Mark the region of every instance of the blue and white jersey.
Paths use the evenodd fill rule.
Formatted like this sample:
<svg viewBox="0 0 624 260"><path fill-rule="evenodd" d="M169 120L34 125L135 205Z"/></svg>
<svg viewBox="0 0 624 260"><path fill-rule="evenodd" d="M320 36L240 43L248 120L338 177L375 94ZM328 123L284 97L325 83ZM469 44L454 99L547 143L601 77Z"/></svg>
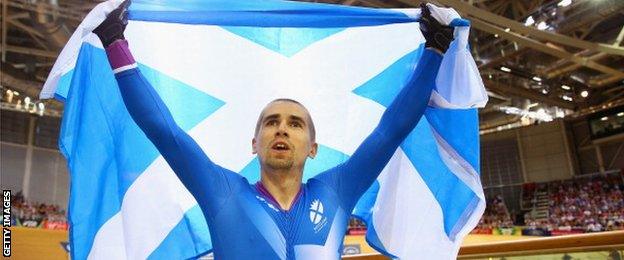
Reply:
<svg viewBox="0 0 624 260"><path fill-rule="evenodd" d="M217 258L230 259L249 259L254 256L263 259L336 259L340 257L342 244L349 216L348 211L342 204L338 195L332 187L322 181L313 178L304 184L289 210L283 210L262 187L261 184L249 185L246 179L235 173L227 173L230 186L235 190L225 203L208 222L214 245L214 253Z"/></svg>

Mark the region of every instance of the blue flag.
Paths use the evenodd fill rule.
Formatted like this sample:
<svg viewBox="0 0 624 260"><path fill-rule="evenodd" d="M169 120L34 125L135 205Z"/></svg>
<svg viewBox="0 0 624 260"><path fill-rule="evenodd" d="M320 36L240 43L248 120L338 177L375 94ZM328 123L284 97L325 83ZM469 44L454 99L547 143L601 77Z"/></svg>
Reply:
<svg viewBox="0 0 624 260"><path fill-rule="evenodd" d="M264 105L275 98L292 98L308 106L317 127L318 157L305 163L304 180L345 161L376 125L383 112L411 75L425 46L417 21L419 9L392 10L280 1L134 1L130 6L130 21L125 33L139 67L170 109L177 123L194 138L215 163L243 175L251 182L259 180L259 162L251 150L251 140L257 117ZM97 6L83 21L59 56L41 94L42 98L56 98L65 102L59 148L67 158L71 175L69 214L72 257L78 259L190 258L207 253L212 248L207 225L195 200L183 186L159 153L130 117L124 105L101 43L92 31L120 1L108 1ZM403 258L455 258L464 237L477 223L486 205L479 177L479 145L477 108L485 105L487 97L474 61L467 49L469 24L451 9L433 8L432 14L444 23L455 26L455 40L444 57L432 95L425 115L397 151L374 184L359 201L353 214L367 222L367 242L385 255Z"/></svg>

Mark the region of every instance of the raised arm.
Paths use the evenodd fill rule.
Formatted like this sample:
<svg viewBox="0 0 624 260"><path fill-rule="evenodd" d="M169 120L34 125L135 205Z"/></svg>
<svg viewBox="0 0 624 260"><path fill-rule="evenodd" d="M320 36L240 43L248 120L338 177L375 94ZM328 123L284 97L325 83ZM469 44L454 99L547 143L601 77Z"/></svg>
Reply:
<svg viewBox="0 0 624 260"><path fill-rule="evenodd" d="M351 209L362 194L366 191L379 175L398 147L417 124L424 112L428 103L442 59L442 54L447 50L452 38L453 29L439 24L430 14L427 8L423 7L423 15L421 19L421 30L427 39L426 48L411 78L383 114L378 125L356 150L346 162L326 172L320 174L316 178L335 187L346 208Z"/></svg>
<svg viewBox="0 0 624 260"><path fill-rule="evenodd" d="M102 42L114 73L125 105L132 118L156 147L182 182L195 198L205 212L215 214L232 191L226 175L228 172L211 161L195 141L182 129L175 122L169 110L152 86L141 73L128 47L128 42L124 39L123 32L127 23L127 11L128 2L126 1L108 15L105 21L94 30Z"/></svg>

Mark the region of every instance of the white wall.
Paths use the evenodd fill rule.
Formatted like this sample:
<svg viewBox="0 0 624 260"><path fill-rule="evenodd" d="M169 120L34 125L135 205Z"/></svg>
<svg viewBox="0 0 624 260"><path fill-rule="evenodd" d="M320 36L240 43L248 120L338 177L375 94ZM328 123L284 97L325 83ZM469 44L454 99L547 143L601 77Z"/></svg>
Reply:
<svg viewBox="0 0 624 260"><path fill-rule="evenodd" d="M561 119L550 123L527 127L517 129L519 137L521 158L523 158L525 175L527 182L542 182L555 180L568 179L573 176L573 170L572 166L569 146L567 142L565 131L565 124Z"/></svg>
<svg viewBox="0 0 624 260"><path fill-rule="evenodd" d="M65 210L68 202L69 178L67 168L66 160L57 150L33 147L33 153L31 163L31 171L28 189L30 194L27 199L31 201L49 204L56 204ZM24 176L26 176L26 154L27 146L23 145L1 142L0 151L0 163L1 183L2 189L10 189L14 193L24 190Z"/></svg>

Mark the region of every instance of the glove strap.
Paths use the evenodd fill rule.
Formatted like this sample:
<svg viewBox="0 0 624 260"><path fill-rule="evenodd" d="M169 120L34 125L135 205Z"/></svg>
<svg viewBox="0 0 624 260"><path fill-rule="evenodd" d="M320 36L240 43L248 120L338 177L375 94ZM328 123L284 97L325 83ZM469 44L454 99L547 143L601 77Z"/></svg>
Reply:
<svg viewBox="0 0 624 260"><path fill-rule="evenodd" d="M136 62L129 50L128 46L128 42L124 39L120 39L115 41L106 48L106 53L108 57L109 62L114 73L116 74L126 70L132 69L137 67Z"/></svg>

